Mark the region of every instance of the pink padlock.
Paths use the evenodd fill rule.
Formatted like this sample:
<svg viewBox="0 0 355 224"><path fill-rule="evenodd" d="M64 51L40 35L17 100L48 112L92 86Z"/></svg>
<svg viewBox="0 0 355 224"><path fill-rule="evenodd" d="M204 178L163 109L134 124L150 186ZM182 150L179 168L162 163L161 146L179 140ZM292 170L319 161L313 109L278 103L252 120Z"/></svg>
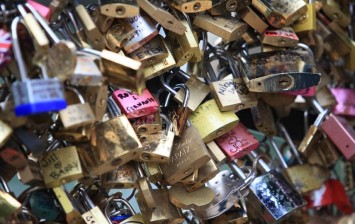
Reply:
<svg viewBox="0 0 355 224"><path fill-rule="evenodd" d="M2 29L0 29L0 68L4 67L11 59L11 50L12 46L11 41L11 34L8 32Z"/></svg>
<svg viewBox="0 0 355 224"><path fill-rule="evenodd" d="M122 111L122 113L126 114L127 118L136 118L148 115L155 112L159 109L159 105L155 99L147 89L144 90L141 95L136 94L123 90L119 89L121 90L116 90L113 94L113 98L118 105Z"/></svg>
<svg viewBox="0 0 355 224"><path fill-rule="evenodd" d="M315 96L316 91L316 87L314 86L309 88L308 88L295 91L284 92L283 94L292 95L308 96Z"/></svg>
<svg viewBox="0 0 355 224"><path fill-rule="evenodd" d="M337 103L338 104L334 107L333 112L335 115L354 116L355 116L355 91L354 89L340 88L331 88L330 90L336 99Z"/></svg>
<svg viewBox="0 0 355 224"><path fill-rule="evenodd" d="M336 115L330 114L326 120L321 124L321 129L326 133L329 138L336 146L342 153L346 159L350 160L354 160L355 158L355 132L353 129L347 122L344 118L335 116Z"/></svg>
<svg viewBox="0 0 355 224"><path fill-rule="evenodd" d="M50 9L47 7L39 3L32 0L28 0L28 3L43 17L47 20L49 20L51 15Z"/></svg>
<svg viewBox="0 0 355 224"><path fill-rule="evenodd" d="M250 151L254 150L259 147L259 143L257 139L251 134L241 122L239 122L237 126L233 129L215 140L215 141L229 160L233 161L234 160L242 157L249 153Z"/></svg>

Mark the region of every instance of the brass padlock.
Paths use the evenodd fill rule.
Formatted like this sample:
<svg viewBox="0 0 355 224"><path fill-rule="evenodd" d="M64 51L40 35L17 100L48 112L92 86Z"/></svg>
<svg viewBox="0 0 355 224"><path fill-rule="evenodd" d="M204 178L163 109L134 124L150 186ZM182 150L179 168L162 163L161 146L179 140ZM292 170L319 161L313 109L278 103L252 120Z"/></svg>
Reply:
<svg viewBox="0 0 355 224"><path fill-rule="evenodd" d="M206 14L200 13L202 14L197 14L195 18L194 19L193 24L198 27L214 34L222 38L224 42L228 42L236 40L241 38L242 34L246 31L248 27L245 23L238 20L232 17L228 16L218 16L214 17L207 14Z"/></svg>
<svg viewBox="0 0 355 224"><path fill-rule="evenodd" d="M116 169L101 175L101 186L104 188L114 189L131 188L137 188L138 186L137 184L138 176L136 172L134 164L130 163L127 163L121 166L117 166Z"/></svg>
<svg viewBox="0 0 355 224"><path fill-rule="evenodd" d="M256 107L251 108L251 111L254 123L257 129L261 132L268 136L272 136L276 135L277 132L273 115L271 109L263 100L259 98L258 102Z"/></svg>
<svg viewBox="0 0 355 224"><path fill-rule="evenodd" d="M226 133L235 127L239 123L239 118L231 111L221 112L218 107L216 100L212 99L203 103L197 108L195 112L190 114L189 118L193 126L195 126L202 138L204 142L209 142L218 137Z"/></svg>
<svg viewBox="0 0 355 224"><path fill-rule="evenodd" d="M160 167L158 163L153 163L145 162L147 163L142 163L142 167L147 178L151 183L156 183L161 182L163 178L163 174Z"/></svg>
<svg viewBox="0 0 355 224"><path fill-rule="evenodd" d="M219 173L219 169L218 168L212 159L210 161L205 164L205 165L198 169L198 176L196 182L195 180L196 183L186 186L187 191L190 192L197 191L195 190L199 189L205 185L205 183L206 183L213 178Z"/></svg>
<svg viewBox="0 0 355 224"><path fill-rule="evenodd" d="M61 185L61 184L70 182L74 180L78 180L84 176L84 171L80 161L80 158L76 146L70 146L68 147L60 148L45 154L40 158L39 163L43 176L44 181L47 187L56 187Z"/></svg>
<svg viewBox="0 0 355 224"><path fill-rule="evenodd" d="M307 12L303 15L294 23L292 25L293 30L297 33L307 32L311 32L316 31L317 25L316 11L315 2L314 4L313 0L309 0L307 4Z"/></svg>
<svg viewBox="0 0 355 224"><path fill-rule="evenodd" d="M342 11L338 2L333 0L326 0L323 4L321 9L327 17L339 24L342 28L346 28L350 23L351 22L351 18L349 14L348 16L344 11Z"/></svg>
<svg viewBox="0 0 355 224"><path fill-rule="evenodd" d="M120 51L130 38L132 38L134 34L135 30L129 23L128 21L121 19L116 19L114 24L109 28L105 35L106 43L106 47L110 50L114 52L116 52Z"/></svg>
<svg viewBox="0 0 355 224"><path fill-rule="evenodd" d="M215 141L210 141L212 142L206 143L206 144L208 151L212 159L217 166L218 166L225 163L227 159L227 158L223 152L222 152L221 148L217 145Z"/></svg>
<svg viewBox="0 0 355 224"><path fill-rule="evenodd" d="M183 0L170 0L169 3L171 6L184 13L195 13L205 11L211 8L212 6L212 1L210 0L187 0L189 1Z"/></svg>
<svg viewBox="0 0 355 224"><path fill-rule="evenodd" d="M264 21L263 17L259 16L257 12L252 7L248 6L246 8L238 12L238 13L242 20L252 27L254 29L259 33L262 33L268 28L269 24L265 21Z"/></svg>
<svg viewBox="0 0 355 224"><path fill-rule="evenodd" d="M292 28L288 27L283 27L282 29L274 30L265 30L261 35L260 39L262 44L266 44L278 47L296 47L299 41L299 39L295 33L294 32Z"/></svg>
<svg viewBox="0 0 355 224"><path fill-rule="evenodd" d="M136 1L134 0L100 0L100 8L101 14L105 15L109 17L120 18L127 18L137 16L139 13L139 7Z"/></svg>
<svg viewBox="0 0 355 224"><path fill-rule="evenodd" d="M180 138L176 138L173 145L171 158L170 159L170 163L166 164L161 164L161 168L164 175L165 180L170 184L174 184L178 182L194 172L196 170L203 166L206 162L210 160L206 147L202 140L200 135L197 130L194 126L189 126L191 127L186 128L183 134Z"/></svg>
<svg viewBox="0 0 355 224"><path fill-rule="evenodd" d="M107 95L108 89L107 85L102 85L98 86L87 86L80 88L80 90L86 102L90 103L91 108L94 113L96 121L101 121L105 112L106 112L107 106Z"/></svg>
<svg viewBox="0 0 355 224"><path fill-rule="evenodd" d="M33 185L43 185L44 183L44 181L39 164L32 159L29 158L28 161L27 165L23 168L18 170L18 172L17 176L21 183L22 182L24 184L35 186Z"/></svg>
<svg viewBox="0 0 355 224"><path fill-rule="evenodd" d="M108 106L112 112L113 118L109 120L96 125L91 131L90 146L86 145L87 148L78 146L79 151L83 162L91 175L99 175L110 171L114 169L118 166L123 165L131 160L135 159L140 151L142 146L134 130L126 116L120 115L119 110L112 98L110 98Z"/></svg>

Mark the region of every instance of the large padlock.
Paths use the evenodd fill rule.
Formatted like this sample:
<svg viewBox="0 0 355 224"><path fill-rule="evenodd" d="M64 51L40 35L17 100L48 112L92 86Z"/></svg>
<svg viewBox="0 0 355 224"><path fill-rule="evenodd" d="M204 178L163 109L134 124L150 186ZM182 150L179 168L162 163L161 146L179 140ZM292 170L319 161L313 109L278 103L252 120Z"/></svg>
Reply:
<svg viewBox="0 0 355 224"><path fill-rule="evenodd" d="M202 138L204 142L209 142L218 137L221 136L234 128L238 124L239 120L236 114L231 111L221 112L218 107L216 100L212 99L203 103L198 107L194 113L190 114L189 119L190 117L192 125L196 127Z"/></svg>
<svg viewBox="0 0 355 224"><path fill-rule="evenodd" d="M51 111L57 111L66 108L66 102L64 96L63 87L59 79L53 78L36 79L30 80L27 76L27 70L25 66L20 47L20 44L17 35L17 28L21 17L17 17L17 18L13 20L11 28L13 41L13 46L14 54L20 70L21 81L16 81L12 86L12 91L14 99L15 105L15 112L17 116L24 116L32 114L41 113ZM44 71L42 75L46 77L45 65L41 65Z"/></svg>

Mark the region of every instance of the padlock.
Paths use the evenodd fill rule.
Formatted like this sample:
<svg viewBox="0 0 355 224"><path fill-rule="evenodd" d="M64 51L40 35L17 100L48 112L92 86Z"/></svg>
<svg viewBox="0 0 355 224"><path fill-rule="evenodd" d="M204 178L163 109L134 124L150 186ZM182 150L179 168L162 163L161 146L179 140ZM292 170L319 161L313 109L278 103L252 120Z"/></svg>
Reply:
<svg viewBox="0 0 355 224"><path fill-rule="evenodd" d="M227 6L227 1L225 0L212 0L212 8L208 10L208 13L212 16L222 16L227 13L228 13Z"/></svg>
<svg viewBox="0 0 355 224"><path fill-rule="evenodd" d="M175 138L173 145L170 162L166 164L160 164L161 169L164 175L165 180L170 184L174 184L178 182L194 172L196 170L202 167L205 163L211 159L203 142L199 133L195 127L191 125L190 127L187 127L180 138Z"/></svg>
<svg viewBox="0 0 355 224"><path fill-rule="evenodd" d="M156 21L163 27L168 30L177 34L182 35L185 31L186 27L175 17L167 11L162 9L159 4L154 4L154 2L152 2L145 0L137 0L137 2L141 9L145 11L150 17Z"/></svg>
<svg viewBox="0 0 355 224"><path fill-rule="evenodd" d="M0 120L0 147L4 146L7 141L8 141L11 136L13 132L13 130L9 125L4 122Z"/></svg>
<svg viewBox="0 0 355 224"><path fill-rule="evenodd" d="M118 105L123 113L128 117L126 118L136 118L146 116L157 111L159 107L158 103L149 91L148 89L143 90L142 94L138 95L122 89L120 89L113 92L112 96L114 100Z"/></svg>
<svg viewBox="0 0 355 224"><path fill-rule="evenodd" d="M20 127L13 130L13 135L14 139L22 144L26 147L26 151L33 154L33 156L37 157L42 153L44 152L47 143L46 139L39 138L39 136L31 130L27 128L23 127Z"/></svg>
<svg viewBox="0 0 355 224"><path fill-rule="evenodd" d="M217 145L215 141L210 141L212 142L206 143L206 144L209 154L217 166L219 166L227 161L227 158L220 147Z"/></svg>
<svg viewBox="0 0 355 224"><path fill-rule="evenodd" d="M337 102L336 97L341 97L339 96L334 96L331 90L328 86L324 85L324 86L317 88L317 93L316 91L315 97L316 99L323 108L329 108L329 110L333 109L337 104Z"/></svg>
<svg viewBox="0 0 355 224"><path fill-rule="evenodd" d="M272 136L276 135L277 132L273 115L270 107L260 98L259 97L256 107L252 107L251 110L252 116L255 126L259 131L268 136Z"/></svg>
<svg viewBox="0 0 355 224"><path fill-rule="evenodd" d="M194 182L196 183L190 184L186 187L186 188L188 192L192 192L197 190L204 186L207 182L215 177L219 172L219 170L215 163L214 163L212 159L205 164L205 165L198 169L198 173L197 178Z"/></svg>
<svg viewBox="0 0 355 224"><path fill-rule="evenodd" d="M351 20L350 16L348 15L343 11L342 11L338 2L333 0L326 0L323 4L321 9L324 14L333 21L334 21L339 24L342 28L345 28L350 24Z"/></svg>
<svg viewBox="0 0 355 224"><path fill-rule="evenodd" d="M221 80L211 80L210 86L212 94L214 95L219 108L222 111L232 111L230 110L236 111L256 106L257 102L256 97L254 93L250 92L240 76L238 70L232 61L234 60L229 53L221 51L226 55L228 65L232 73L232 77L227 76Z"/></svg>
<svg viewBox="0 0 355 224"><path fill-rule="evenodd" d="M225 41L228 42L240 39L242 35L247 29L248 28L247 24L229 16L219 16L213 17L207 14L206 14L200 13L202 14L197 14L195 18L194 17L193 25L212 33L222 38L224 42Z"/></svg>
<svg viewBox="0 0 355 224"><path fill-rule="evenodd" d="M6 144L0 151L0 157L8 164L16 168L17 169L21 169L25 167L28 163L27 157L25 155L22 151L21 148L17 147L14 145L16 147L13 147L13 144Z"/></svg>
<svg viewBox="0 0 355 224"><path fill-rule="evenodd" d="M213 200L215 196L213 191L209 188L204 186L192 192L188 192L183 184L175 184L168 190L169 194L169 199L176 207L187 210L190 209L199 210L203 210L204 208L209 206Z"/></svg>
<svg viewBox="0 0 355 224"><path fill-rule="evenodd" d="M298 157L298 161L302 162L300 164L289 167L284 159L282 154L278 148L276 144L272 138L270 138L271 143L275 152L276 152L277 157L281 162L283 168L282 172L287 179L289 179L291 184L299 191L304 194L311 192L313 190L319 189L322 185L330 176L329 170L323 167L303 163Z"/></svg>
<svg viewBox="0 0 355 224"><path fill-rule="evenodd" d="M28 121L28 117L23 117L25 116L19 117L15 115L14 106L15 108L13 97L12 99L12 94L9 94L5 99L5 101L1 103L1 112L0 112L2 119L2 121L8 124L13 128L17 128L23 126L25 126Z"/></svg>
<svg viewBox="0 0 355 224"><path fill-rule="evenodd" d="M117 166L122 165L136 158L142 147L142 146L130 123L126 116L120 114L118 107L111 97L108 101L108 107L111 111L112 117L110 120L97 124L91 131L90 145L78 146L81 158L86 167L91 175L97 175L105 173L115 169Z"/></svg>
<svg viewBox="0 0 355 224"><path fill-rule="evenodd" d="M294 32L292 28L288 27L283 27L282 29L274 30L266 30L261 34L261 38L260 39L262 44L266 44L278 47L296 47L299 41L299 39L295 33Z"/></svg>
<svg viewBox="0 0 355 224"><path fill-rule="evenodd" d="M46 189L39 189L34 191L33 191L28 195L29 201L29 206L32 214L36 216L37 218L41 219L45 219L49 221L54 221L61 217L58 217L64 214L62 212L60 207L55 199L55 196L50 190Z"/></svg>
<svg viewBox="0 0 355 224"><path fill-rule="evenodd" d="M68 224L72 224L83 223L84 220L82 218L80 214L73 204L73 199L69 197L69 194L64 190L62 186L58 186L60 187L55 187L52 189L61 206L64 211L66 215L66 220Z"/></svg>
<svg viewBox="0 0 355 224"><path fill-rule="evenodd" d="M86 55L80 54L80 51L78 55L77 53L76 66L73 75L70 79L70 84L77 86L98 86L102 84L103 82L103 77L101 72L92 58Z"/></svg>
<svg viewBox="0 0 355 224"><path fill-rule="evenodd" d="M100 5L100 8L101 14L105 15L109 17L120 18L127 18L137 16L139 13L139 7L136 1L134 0L101 0L99 1Z"/></svg>
<svg viewBox="0 0 355 224"><path fill-rule="evenodd" d="M355 92L353 89L341 88L331 88L330 90L333 95L335 98L337 103L334 108L332 112L336 115L349 116L355 116L355 104L354 106L355 98Z"/></svg>
<svg viewBox="0 0 355 224"><path fill-rule="evenodd" d="M190 95L189 89L184 85L182 84L177 84L175 87L171 88L169 87L170 91L173 90L173 94L177 95L177 90L183 89L185 92L184 100L182 104L182 106L174 107L168 107L168 104L170 100L171 96L171 92L169 92L168 97L167 95L163 110L167 110L167 114L172 124L175 135L181 137L183 134L186 127L187 120L190 113L190 111L187 107ZM160 77L161 84L165 82L162 74Z"/></svg>
<svg viewBox="0 0 355 224"><path fill-rule="evenodd" d="M108 89L107 85L101 85L99 86L87 86L80 88L80 92L81 92L86 102L90 103L91 108L94 113L96 121L101 121L107 108L107 93Z"/></svg>
<svg viewBox="0 0 355 224"><path fill-rule="evenodd" d="M258 96L275 111L278 118L287 117L291 112L292 108L292 104L295 100L297 96L293 95L294 94L278 93L262 93ZM299 91L295 91L298 92L299 94Z"/></svg>
<svg viewBox="0 0 355 224"><path fill-rule="evenodd" d="M255 151L251 151L250 156L255 160L254 164L259 164L259 165L263 172L267 172L255 178L249 186L250 191L247 197L247 201L250 206L255 208L255 212L259 214L267 223L275 223L280 222L288 217L288 216L297 211L306 205L305 201L302 197L284 177L279 173L274 170L271 170L269 166L257 155ZM269 201L272 200L277 204L270 204ZM238 176L240 173L238 171ZM234 168L238 168L234 166Z"/></svg>
<svg viewBox="0 0 355 224"><path fill-rule="evenodd" d="M136 215L136 213L130 203L126 200L122 198L118 198L114 197L111 196L108 200L105 206L104 211L106 219L112 221L110 222L115 223L120 221L124 221L128 218L130 218L135 215ZM116 206L117 208L119 203L120 204L119 209L115 209L109 213L109 209L112 204L117 204ZM110 215L112 214L116 214L118 211L120 215L116 216L117 215Z"/></svg>
<svg viewBox="0 0 355 224"><path fill-rule="evenodd" d="M159 115L165 123L165 130L161 131L157 133L145 135L146 134L141 134L138 136L143 146L142 152L139 156L139 160L146 162L165 163L169 163L170 157L171 157L172 149L175 134L172 130L172 125L169 119L163 114Z"/></svg>
<svg viewBox="0 0 355 224"><path fill-rule="evenodd" d="M145 80L147 80L151 79L168 71L176 66L176 62L173 55L172 51L169 48L167 44L163 38L163 43L168 53L168 57L154 64L147 66L143 71Z"/></svg>
<svg viewBox="0 0 355 224"><path fill-rule="evenodd" d="M105 15L101 13L100 6L97 4L93 3L86 6L88 12L96 25L101 32L102 33L106 33L110 28L113 24L115 19L112 17Z"/></svg>
<svg viewBox="0 0 355 224"><path fill-rule="evenodd" d="M54 137L61 140L73 143L84 143L89 141L91 136L91 125L87 125L89 126L80 127L77 129L59 130L58 131L54 133Z"/></svg>
<svg viewBox="0 0 355 224"><path fill-rule="evenodd" d="M291 2L284 0L280 2L269 1L263 0L252 0L252 6L254 7L261 13L265 16L269 23L271 25L277 28L281 28L283 26L287 26L291 24L297 20L307 12L306 4L303 0L299 0Z"/></svg>
<svg viewBox="0 0 355 224"><path fill-rule="evenodd" d="M134 166L132 163L128 163L121 166L117 166L116 169L101 175L101 185L103 188L107 188L111 189L116 188L120 189L121 188L136 188L137 186L137 179L138 177Z"/></svg>
<svg viewBox="0 0 355 224"><path fill-rule="evenodd" d="M307 12L303 15L296 21L292 25L293 30L297 33L310 32L316 31L317 25L316 13L316 9L315 4L313 0L308 0L307 6Z"/></svg>
<svg viewBox="0 0 355 224"><path fill-rule="evenodd" d="M159 111L157 111L155 112L142 117L140 117L136 119L132 122L132 125L138 135L143 134L153 134L158 132L162 130L162 124Z"/></svg>
<svg viewBox="0 0 355 224"><path fill-rule="evenodd" d="M122 19L120 20L115 19L115 24L114 24L109 28L105 35L106 43L106 47L110 50L114 52L116 52L120 51L130 38L133 37L135 31L134 27L131 26L128 21Z"/></svg>
<svg viewBox="0 0 355 224"><path fill-rule="evenodd" d="M221 136L234 128L239 122L239 118L231 111L222 112L220 111L216 102L213 98L203 103L198 107L194 113L191 113L189 117L191 120L192 125L196 127L202 138L204 142L209 142Z"/></svg>
<svg viewBox="0 0 355 224"><path fill-rule="evenodd" d="M102 211L99 208L99 207L94 204L89 197L86 192L83 188L79 188L77 193L78 195L77 201L79 201L82 203L80 211L82 217L87 224L101 223L105 224L109 224L109 222L106 218ZM81 206L77 203L76 202L77 206Z"/></svg>
<svg viewBox="0 0 355 224"><path fill-rule="evenodd" d="M80 102L79 104L73 104L69 105L64 109L59 111L59 115L65 129L73 129L84 126L92 124L95 122L95 116L89 104L85 102L84 98L83 97L77 89L70 87L66 87L67 90L73 91L78 98Z"/></svg>
<svg viewBox="0 0 355 224"><path fill-rule="evenodd" d="M232 161L236 159L240 158L246 155L251 151L254 150L259 147L259 142L255 138L245 127L240 121L232 130L214 140L229 160Z"/></svg>
<svg viewBox="0 0 355 224"><path fill-rule="evenodd" d="M82 24L83 26L83 30L85 34L86 38L93 48L97 50L103 50L105 47L105 40L103 36L99 30L96 26L85 7L76 1L74 4L75 11L79 20Z"/></svg>
<svg viewBox="0 0 355 224"><path fill-rule="evenodd" d="M28 3L29 4L37 11L38 11L39 14L47 20L49 20L51 16L51 12L50 8L46 6L32 0L29 0Z"/></svg>
<svg viewBox="0 0 355 224"><path fill-rule="evenodd" d="M138 15L127 19L125 20L133 27L134 27L135 31L134 35L129 39L123 47L126 53L131 53L141 47L152 39L157 35L158 35L158 32L153 23L149 18L149 17L142 13Z"/></svg>
<svg viewBox="0 0 355 224"><path fill-rule="evenodd" d="M306 198L308 203L307 207L310 208L314 208L321 207L333 204L342 212L346 214L350 214L352 210L352 205L351 205L348 197L344 188L344 187L339 180L333 179L329 179L321 188L315 191L311 192L311 194Z"/></svg>
<svg viewBox="0 0 355 224"><path fill-rule="evenodd" d="M78 180L84 176L84 168L82 167L78 151L75 146L70 146L68 147L60 148L45 154L40 158L39 163L45 184L48 187L56 187L62 184L70 182L74 180Z"/></svg>
<svg viewBox="0 0 355 224"><path fill-rule="evenodd" d="M43 79L37 79L29 80L27 77L27 73L22 56L17 35L17 27L20 19L19 17L13 20L11 31L12 29L13 46L14 54L20 70L21 74L21 81L17 81L12 84L12 91L14 99L15 105L15 112L17 116L25 116L31 114L46 112L51 111L57 111L66 108L66 102L64 98L63 88L59 80L54 78L50 79L47 78ZM47 74L43 74L44 76Z"/></svg>
<svg viewBox="0 0 355 224"><path fill-rule="evenodd" d="M186 177L180 181L178 182L184 184L186 186L191 185L196 183L198 176L198 171L200 170L196 170L194 173Z"/></svg>
<svg viewBox="0 0 355 224"><path fill-rule="evenodd" d="M185 83L186 87L190 90L190 95L187 106L192 112L196 110L196 109L201 103L204 99L209 93L210 91L207 85L200 80L195 76L193 75L189 76L188 74L181 70L178 70L177 73L182 77L187 80ZM181 88L176 94L164 83L162 83L165 88L166 89L173 94L175 94L173 99L180 103L183 103L184 97L184 92Z"/></svg>
<svg viewBox="0 0 355 224"><path fill-rule="evenodd" d="M210 0L172 0L168 2L171 6L184 13L196 13L205 11L211 8L212 6L212 1Z"/></svg>
<svg viewBox="0 0 355 224"><path fill-rule="evenodd" d="M0 222L5 223L7 223L8 218L16 213L22 206L10 193L10 191L5 181L1 176L0 178L0 182L3 188L3 190L0 190L0 201L1 207Z"/></svg>
<svg viewBox="0 0 355 224"><path fill-rule="evenodd" d="M44 184L44 180L41 171L41 169L38 163L33 160L34 159L29 158L28 161L27 165L23 168L18 170L18 172L17 176L21 183L22 182L24 184L33 186L37 185L41 185Z"/></svg>
<svg viewBox="0 0 355 224"><path fill-rule="evenodd" d="M142 213L144 222L147 223L162 223L166 222L173 223L179 223L183 222L181 211L172 204L169 200L169 194L167 189L152 189L149 182L146 179L143 174L143 172L139 164L137 164L138 173L140 177L139 180L140 190L135 194L135 198Z"/></svg>
<svg viewBox="0 0 355 224"><path fill-rule="evenodd" d="M249 6L246 7L246 8L238 12L239 15L244 22L245 22L255 30L259 33L263 33L268 27L269 25L262 16L259 16L256 10Z"/></svg>
<svg viewBox="0 0 355 224"><path fill-rule="evenodd" d="M51 2L49 4L50 14L50 18L48 20L51 22L56 21L59 16L62 12L68 3L70 1L66 0L51 0Z"/></svg>
<svg viewBox="0 0 355 224"><path fill-rule="evenodd" d="M308 158L308 162L311 163L310 158L313 151L315 151L319 153L315 156L322 161L320 165L328 167L332 166L340 159L341 155L341 154L337 148L327 136L323 133L319 143L315 145L315 150L310 150L309 154L304 155Z"/></svg>
<svg viewBox="0 0 355 224"><path fill-rule="evenodd" d="M196 211L197 215L203 220L211 219L216 217L222 214L230 209L234 204L238 200L248 194L248 190L246 188L250 182L249 180L253 179L255 177L252 171L248 176L248 181L246 181L239 179L228 170L221 170L216 176L206 183L206 187L208 187L212 189L215 195L215 197L210 205L206 208Z"/></svg>
<svg viewBox="0 0 355 224"><path fill-rule="evenodd" d="M167 32L166 34L166 38L165 38L170 47L175 59L177 68L178 67L180 67L187 63L192 57L200 51L198 43L195 38L191 27L187 20L179 13L175 12L180 22L184 25L186 29L184 33L181 35L176 35L175 33L171 32Z"/></svg>
<svg viewBox="0 0 355 224"><path fill-rule="evenodd" d="M143 75L141 68L141 63L123 55L106 50L100 52L92 49L84 48L79 51L81 51L101 58L101 61L105 71L105 75L108 81L119 86L129 89L140 94L145 88L145 84Z"/></svg>
<svg viewBox="0 0 355 224"><path fill-rule="evenodd" d="M133 59L141 62L144 67L148 66L149 65L154 64L168 57L168 52L165 46L162 41L162 37L158 35L151 40L140 48L133 52L128 55Z"/></svg>
<svg viewBox="0 0 355 224"><path fill-rule="evenodd" d="M143 218L142 214L137 214L133 216L120 222L120 224L124 224L137 223L137 222L145 224Z"/></svg>

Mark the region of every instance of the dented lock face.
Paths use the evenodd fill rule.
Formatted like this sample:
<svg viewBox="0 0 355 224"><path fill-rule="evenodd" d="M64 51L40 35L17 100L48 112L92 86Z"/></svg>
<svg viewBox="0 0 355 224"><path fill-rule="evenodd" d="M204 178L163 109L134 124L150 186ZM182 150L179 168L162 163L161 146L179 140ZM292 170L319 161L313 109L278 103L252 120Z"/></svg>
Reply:
<svg viewBox="0 0 355 224"><path fill-rule="evenodd" d="M172 6L178 10L184 13L195 13L205 11L212 8L212 1L210 0L192 0L188 1L182 0L172 0L168 3Z"/></svg>
<svg viewBox="0 0 355 224"><path fill-rule="evenodd" d="M130 18L125 19L135 30L135 32L131 38L129 38L125 45L123 47L126 53L131 53L144 45L154 38L154 37L158 35L158 32L156 28L153 23L148 16L144 15L141 11L141 14L138 15Z"/></svg>
<svg viewBox="0 0 355 224"><path fill-rule="evenodd" d="M157 111L155 112L142 117L137 118L133 121L132 125L138 135L148 134L152 134L157 133L162 130L162 125L159 111Z"/></svg>
<svg viewBox="0 0 355 224"><path fill-rule="evenodd" d="M42 157L39 161L40 166L43 176L44 181L47 187L56 187L62 185L63 183L67 183L82 178L84 174L83 173L84 171L80 161L79 155L76 146L71 146L69 147L61 148L54 151L50 152Z"/></svg>
<svg viewBox="0 0 355 224"><path fill-rule="evenodd" d="M85 126L85 125L89 125L95 122L95 116L89 104L85 102L82 96L77 89L73 89L76 94L78 94L78 97L81 102L80 103L68 105L64 110L59 111L59 115L65 129L72 129Z"/></svg>
<svg viewBox="0 0 355 224"><path fill-rule="evenodd" d="M205 143L209 142L218 137L221 136L234 128L238 124L239 120L235 113L231 111L223 112L220 111L216 102L214 99L207 101L199 106L194 113L191 113L189 117L193 126L195 126L202 138Z"/></svg>
<svg viewBox="0 0 355 224"><path fill-rule="evenodd" d="M102 74L100 70L94 61L90 56L82 55L78 54L77 57L77 61L76 66L74 72L74 77L73 75L70 79L70 83L73 85L84 86L96 86L102 84L103 80L103 78Z"/></svg>
<svg viewBox="0 0 355 224"><path fill-rule="evenodd" d="M134 118L146 116L149 114L156 112L159 108L158 102L155 99L149 91L150 90L146 89L141 93L143 94L140 95L123 90L116 90L113 94L113 98L120 108L123 113L126 114L127 118Z"/></svg>
<svg viewBox="0 0 355 224"><path fill-rule="evenodd" d="M254 93L249 91L247 86L241 78L237 78L233 79L225 79L213 82L210 85L211 90L216 99L218 106L221 111L238 111L244 109L250 108L256 106L257 102L256 97Z"/></svg>
<svg viewBox="0 0 355 224"><path fill-rule="evenodd" d="M309 60L308 52L295 50L288 50L286 51L277 51L253 54L241 58L239 65L244 80L248 87L249 91L258 92L286 92L308 88L317 85L320 81L320 74L309 72L313 66Z"/></svg>
<svg viewBox="0 0 355 224"><path fill-rule="evenodd" d="M237 126L236 126L230 131L215 140L215 141L219 146L231 162L232 161L242 157L259 147L259 143L257 139L249 132L243 124L239 122Z"/></svg>
<svg viewBox="0 0 355 224"><path fill-rule="evenodd" d="M299 41L299 39L292 29L293 28L288 28L284 27L284 28L276 30L267 30L263 33L261 35L261 40L262 44L266 44L278 47L296 47Z"/></svg>
<svg viewBox="0 0 355 224"><path fill-rule="evenodd" d="M128 163L121 166L118 166L113 170L107 173L101 175L101 186L104 188L114 189L131 188L136 188L139 186L137 185L138 177L134 166L132 163Z"/></svg>
<svg viewBox="0 0 355 224"><path fill-rule="evenodd" d="M272 169L271 171L267 173L260 176L256 177L249 187L250 191L247 197L251 204L255 209L264 219L267 222L273 223L281 221L287 218L287 216L293 213L305 205L305 202L302 197L287 181L282 175Z"/></svg>
<svg viewBox="0 0 355 224"><path fill-rule="evenodd" d="M225 41L228 42L240 39L242 37L243 33L245 33L248 27L249 26L245 23L240 21L235 18L226 16L211 16L206 13L206 14L200 13L202 14L197 14L195 18L194 17L193 25L194 25L204 30L212 33L220 37Z"/></svg>
<svg viewBox="0 0 355 224"><path fill-rule="evenodd" d="M100 4L101 4L100 8L101 14L105 15L109 17L120 18L127 18L131 17L136 16L139 14L139 7L136 1L134 0L100 0Z"/></svg>
<svg viewBox="0 0 355 224"><path fill-rule="evenodd" d="M184 25L186 29L184 33L181 35L176 35L175 33L171 32L167 32L167 36L166 37L167 43L170 43L170 48L172 51L176 62L176 66L179 67L183 66L186 63L196 54L198 54L200 50L197 42L195 38L192 30L187 20L185 19L179 19L180 22Z"/></svg>
<svg viewBox="0 0 355 224"><path fill-rule="evenodd" d="M157 63L168 57L168 52L165 46L162 41L162 37L158 35L140 48L133 52L128 55L132 58L132 59L140 61L142 63L143 67Z"/></svg>
<svg viewBox="0 0 355 224"><path fill-rule="evenodd" d="M134 34L135 36L135 31L134 27L132 27L128 21L121 19L123 20L116 20L115 24L111 26L105 35L106 43L106 47L110 50L114 52L116 52L120 51L130 38L132 38Z"/></svg>
<svg viewBox="0 0 355 224"><path fill-rule="evenodd" d="M351 89L343 88L332 88L330 89L332 94L335 98L337 103L336 104L333 110L334 115L351 116L355 116L355 90Z"/></svg>
<svg viewBox="0 0 355 224"><path fill-rule="evenodd" d="M92 129L91 134L90 145L84 145L83 147L79 147L79 151L83 162L91 175L99 175L110 171L116 168L117 166L125 164L136 157L142 146L135 132L126 116L121 115L97 125Z"/></svg>
<svg viewBox="0 0 355 224"><path fill-rule="evenodd" d="M161 168L164 175L165 180L170 184L174 184L178 182L191 174L196 170L203 166L206 162L210 160L206 147L201 138L198 132L194 126L186 128L182 136L174 140L173 146L171 154L170 162L166 164L161 164Z"/></svg>
<svg viewBox="0 0 355 224"><path fill-rule="evenodd" d="M252 0L252 5L261 13L267 18L269 24L277 28L281 28L282 26L286 26L291 24L297 20L307 12L306 3L302 0L296 0L291 2L286 0L277 1L275 0Z"/></svg>

